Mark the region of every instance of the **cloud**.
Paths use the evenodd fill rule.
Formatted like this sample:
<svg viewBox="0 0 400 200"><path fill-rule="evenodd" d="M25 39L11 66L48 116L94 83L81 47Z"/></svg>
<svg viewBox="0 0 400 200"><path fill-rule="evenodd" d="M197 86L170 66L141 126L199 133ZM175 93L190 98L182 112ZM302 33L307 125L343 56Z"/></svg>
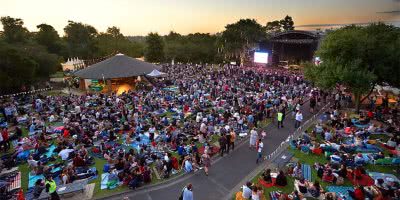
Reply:
<svg viewBox="0 0 400 200"><path fill-rule="evenodd" d="M376 13L383 14L387 14L396 15L400 15L400 10L391 10L389 11L384 11L378 12ZM399 1L400 3L400 0L396 0L394 1Z"/></svg>

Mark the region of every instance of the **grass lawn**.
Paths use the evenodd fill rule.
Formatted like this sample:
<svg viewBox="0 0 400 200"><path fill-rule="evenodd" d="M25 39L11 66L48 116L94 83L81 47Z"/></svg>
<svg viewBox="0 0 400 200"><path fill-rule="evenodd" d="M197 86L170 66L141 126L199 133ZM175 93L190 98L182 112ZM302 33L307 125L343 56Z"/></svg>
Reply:
<svg viewBox="0 0 400 200"><path fill-rule="evenodd" d="M27 163L25 163L23 164L18 166L18 168L21 173L21 186L24 192L27 192L28 190L29 177L29 173L30 171Z"/></svg>
<svg viewBox="0 0 400 200"><path fill-rule="evenodd" d="M59 71L55 73L51 75L50 74L50 78L63 78L64 76L64 72L60 71Z"/></svg>
<svg viewBox="0 0 400 200"><path fill-rule="evenodd" d="M322 156L318 156L310 154L305 154L298 150L289 149L289 152L293 153L295 158L299 159L299 162L306 164L308 164L312 166L315 162L325 163L328 161ZM266 198L266 199L270 199L270 197L269 193L273 191L278 191L283 193L288 194L292 193L294 190L294 183L295 179L293 177L287 176L288 184L287 186L282 188L280 187L275 187L267 188L263 187L264 194ZM333 184L327 183L322 181L317 175L317 171L316 170L312 168L312 182L316 181L320 181L319 182L323 189L325 190L327 186L331 185L335 185ZM262 172L260 172L257 176L252 179L252 183L258 183L258 181L261 176ZM352 186L351 182L349 180L345 180L345 183L341 186ZM271 169L274 170L276 169Z"/></svg>
<svg viewBox="0 0 400 200"><path fill-rule="evenodd" d="M93 194L94 194L94 197L103 197L113 194L111 193L115 193L124 191L128 190L128 187L124 186L120 186L115 188L116 189L110 190L106 189L102 190L100 189L101 183L101 175L103 172L103 166L108 162L104 159L95 158L95 165L94 165L98 171L98 177L91 183L95 183L95 186Z"/></svg>

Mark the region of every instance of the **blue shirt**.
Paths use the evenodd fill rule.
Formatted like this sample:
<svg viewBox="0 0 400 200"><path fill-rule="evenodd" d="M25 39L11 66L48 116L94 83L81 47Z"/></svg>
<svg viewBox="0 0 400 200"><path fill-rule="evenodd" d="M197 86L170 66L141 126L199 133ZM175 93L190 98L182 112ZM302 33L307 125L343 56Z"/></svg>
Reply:
<svg viewBox="0 0 400 200"><path fill-rule="evenodd" d="M185 167L184 165L185 169L185 172L191 172L193 170L192 165L187 159L185 162Z"/></svg>
<svg viewBox="0 0 400 200"><path fill-rule="evenodd" d="M186 188L185 188L183 192L183 200L193 200L193 192L189 190Z"/></svg>

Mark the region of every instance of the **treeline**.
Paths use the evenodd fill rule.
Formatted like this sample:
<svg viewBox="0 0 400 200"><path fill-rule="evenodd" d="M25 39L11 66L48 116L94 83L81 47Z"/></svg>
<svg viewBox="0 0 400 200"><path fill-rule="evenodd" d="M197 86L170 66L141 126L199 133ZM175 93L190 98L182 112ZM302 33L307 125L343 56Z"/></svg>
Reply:
<svg viewBox="0 0 400 200"><path fill-rule="evenodd" d="M38 32L31 32L25 27L22 19L8 17L1 17L1 22L3 26L3 32L0 32L0 94L4 94L24 90L29 90L29 87L38 81L48 79L49 75L61 69L60 63L71 57L77 57L88 60L106 56L115 53L120 52L132 57L139 57L144 56L147 61L161 63L170 61L189 63L220 63L225 60L238 59L243 59L246 51L255 46L258 42L268 39L268 35L274 32L286 30L293 30L293 19L288 16L279 21L268 22L264 27L253 19L242 19L235 23L227 25L222 33L212 34L198 33L183 35L173 32L163 37L156 33L149 33L147 37L135 36L124 36L117 27L110 27L104 32L100 32L90 25L72 21L68 21L68 25L64 28L64 33L61 37L52 26L47 24L38 24Z"/></svg>
<svg viewBox="0 0 400 200"><path fill-rule="evenodd" d="M62 38L51 25L45 24L37 25L38 32L29 32L24 26L24 20L10 17L1 17L1 22L3 26L3 32L0 32L0 94L5 94L25 90L29 90L31 85L41 80L46 80L52 74L61 69L60 63L71 57L78 57L82 59L91 59L105 56L117 52L122 52L127 55L134 57L139 57L143 55L144 44L130 40L122 34L117 27L109 27L106 32L99 32L92 26L77 22L69 21L67 26L64 29L64 35Z"/></svg>
<svg viewBox="0 0 400 200"><path fill-rule="evenodd" d="M228 61L235 60L239 62L244 62L249 49L253 49L260 42L267 41L271 35L271 34L282 31L294 30L294 24L293 19L289 16L287 16L283 19L269 22L264 26L260 24L254 19L242 19L234 23L226 25L224 31L213 35L209 34L198 33L185 35L181 35L175 32L170 32L168 35L162 36L156 33L149 33L146 39L146 45L144 53L145 59L150 62L171 62L173 59L175 62L192 63L220 63L224 61Z"/></svg>

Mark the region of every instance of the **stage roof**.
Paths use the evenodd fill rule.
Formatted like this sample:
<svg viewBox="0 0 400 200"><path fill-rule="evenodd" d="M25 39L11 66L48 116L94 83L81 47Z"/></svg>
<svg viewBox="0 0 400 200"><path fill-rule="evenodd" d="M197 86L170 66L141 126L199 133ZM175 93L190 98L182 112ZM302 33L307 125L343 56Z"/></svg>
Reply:
<svg viewBox="0 0 400 200"><path fill-rule="evenodd" d="M81 78L88 79L103 79L124 78L145 75L152 72L154 69L159 70L159 67L151 63L144 62L134 58L132 58L123 54L118 54L99 63L94 64L76 72L73 74Z"/></svg>

